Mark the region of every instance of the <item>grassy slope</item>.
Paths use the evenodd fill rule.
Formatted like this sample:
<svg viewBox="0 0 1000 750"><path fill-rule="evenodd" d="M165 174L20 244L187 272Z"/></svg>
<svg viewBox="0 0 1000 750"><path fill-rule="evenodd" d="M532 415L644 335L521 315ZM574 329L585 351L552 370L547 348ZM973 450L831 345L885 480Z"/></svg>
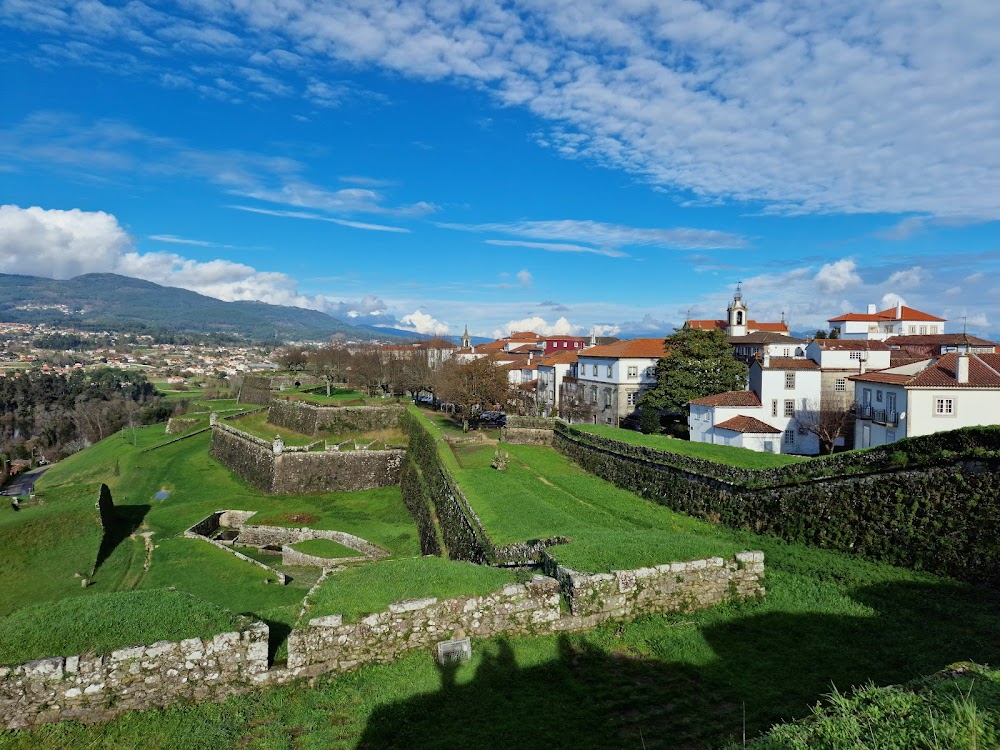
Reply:
<svg viewBox="0 0 1000 750"><path fill-rule="evenodd" d="M385 610L389 603L413 598L434 597L443 599L465 595L482 595L498 590L505 584L515 582L519 574L512 571L486 567L434 557L419 557L410 559L388 560L369 564L363 567L349 567L328 577L312 598L306 619L329 614L343 614L346 621L357 620L361 615Z"/></svg>
<svg viewBox="0 0 1000 750"><path fill-rule="evenodd" d="M776 722L810 716L812 706L835 687L843 691L872 681L878 685L898 684L937 671L958 660L1000 662L1000 597L996 594L925 575L763 538L747 537L768 556L768 598L684 616L651 616L626 624L610 624L585 634L473 642L474 660L451 672L438 669L427 651L415 651L392 665L371 665L339 678L320 678L313 687L299 684L232 699L221 705L196 705L124 716L107 724L88 727L67 723L30 732L0 733L0 749L160 747L165 748L407 748L411 750L458 747L639 748L712 748L741 737L745 718L748 737L759 735Z"/></svg>
<svg viewBox="0 0 1000 750"><path fill-rule="evenodd" d="M601 572L711 556L729 556L743 547L723 530L650 503L587 473L550 447L502 445L512 455L507 471L497 471L491 468L493 445L452 446L458 468L452 471L494 543L500 544L565 535L572 543L551 548L550 552L568 567L589 572Z"/></svg>
<svg viewBox="0 0 1000 750"><path fill-rule="evenodd" d="M239 627L239 618L232 613L191 596L172 591L154 592L129 591L95 595L85 600L79 598L65 599L24 608L0 621L0 630L5 636L0 642L0 664L18 664L36 657L38 653L67 656L88 652L99 654L136 644L151 644L157 641L209 636Z"/></svg>
<svg viewBox="0 0 1000 750"><path fill-rule="evenodd" d="M808 458L783 454L769 454L742 448L687 441L660 435L649 435L634 431L605 425L573 424L574 429L631 444L671 452L746 469L761 469L777 467L808 460Z"/></svg>

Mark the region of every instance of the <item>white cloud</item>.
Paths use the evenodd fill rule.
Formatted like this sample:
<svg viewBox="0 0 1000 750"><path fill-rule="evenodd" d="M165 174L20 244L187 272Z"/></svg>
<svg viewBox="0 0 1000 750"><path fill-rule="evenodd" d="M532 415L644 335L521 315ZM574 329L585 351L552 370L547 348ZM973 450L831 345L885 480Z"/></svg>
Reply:
<svg viewBox="0 0 1000 750"><path fill-rule="evenodd" d="M148 239L155 241L171 244L177 244L202 247L233 247L228 245L223 245L215 242L178 237L178 236L166 234L167 235L150 235Z"/></svg>
<svg viewBox="0 0 1000 750"><path fill-rule="evenodd" d="M918 266L895 272L889 277L886 283L900 289L911 289L920 285L923 280L923 269Z"/></svg>
<svg viewBox="0 0 1000 750"><path fill-rule="evenodd" d="M621 332L623 328L619 325L613 324L598 324L590 327L590 333L596 336L613 336Z"/></svg>
<svg viewBox="0 0 1000 750"><path fill-rule="evenodd" d="M385 302L373 295L351 301L338 300L326 295L305 295L300 292L296 281L283 273L259 271L248 265L221 259L197 261L173 253L161 252L140 253L134 247L133 241L114 216L106 213L2 205L0 209L0 272L58 278L68 278L87 273L113 273L140 278L167 286L176 286L227 301L250 300L315 309L340 317L356 313L353 317L383 316L388 319Z"/></svg>
<svg viewBox="0 0 1000 750"><path fill-rule="evenodd" d="M533 278L531 273L527 269L523 269L516 273L516 277L521 286L526 288L531 286Z"/></svg>
<svg viewBox="0 0 1000 750"><path fill-rule="evenodd" d="M449 323L438 321L430 315L415 309L413 313L404 316L400 319L400 323L405 327L413 330L417 333L435 335L446 335L449 331Z"/></svg>
<svg viewBox="0 0 1000 750"><path fill-rule="evenodd" d="M883 295L880 302L879 310L884 310L894 308L900 303L904 306L908 306L906 299L896 293L890 292Z"/></svg>
<svg viewBox="0 0 1000 750"><path fill-rule="evenodd" d="M825 294L831 295L841 293L851 288L860 286L862 282L856 271L857 266L855 261L851 259L843 259L832 263L823 265L816 274L815 280L820 290Z"/></svg>
<svg viewBox="0 0 1000 750"><path fill-rule="evenodd" d="M286 218L292 218L321 221L363 230L397 233L410 233L409 229L401 227L340 219L307 212L284 210L268 209L239 205L228 205L231 209L271 216Z"/></svg>
<svg viewBox="0 0 1000 750"><path fill-rule="evenodd" d="M331 62L382 69L423 80L453 80L488 90L504 105L522 107L551 124L541 140L561 154L632 172L658 186L685 191L696 200L758 201L776 212L881 212L1000 218L1000 99L983 95L1000 77L995 32L1000 24L1000 4L971 0L888 3L609 3L602 1L466 5L455 0L401 5L393 0L285 0L278 2L185 2L160 12L141 2L118 7L65 0L19 0L4 7L5 23L57 37L45 54L70 56L86 64L115 66L103 48L134 50L132 64L116 63L123 76L144 65L160 74L196 75L205 87L251 63L268 69L268 77L248 81L262 97L284 94L269 78L282 74L280 85L322 102L338 101L338 81L323 77ZM193 52L217 61L214 69L195 72L189 62ZM898 231L919 231L915 220Z"/></svg>
<svg viewBox="0 0 1000 750"><path fill-rule="evenodd" d="M2 205L0 209L0 272L66 278L86 273L111 270L131 245L131 239L114 216L103 212L85 212L78 209L66 210L46 210L39 207L21 208L14 205Z"/></svg>
<svg viewBox="0 0 1000 750"><path fill-rule="evenodd" d="M685 228L642 228L585 220L549 220L506 223L487 223L470 225L439 222L439 227L468 232L505 234L532 239L549 240L565 240L588 245L521 242L506 240L487 240L488 244L505 245L517 245L555 251L588 252L620 257L626 254L616 249L625 246L649 246L670 249L728 249L745 247L748 243L740 236L725 232Z"/></svg>
<svg viewBox="0 0 1000 750"><path fill-rule="evenodd" d="M518 240L492 240L484 240L485 244L504 247L521 247L533 249L539 249L551 252L568 252L594 254L610 257L628 257L626 253L606 248L596 248L566 243L555 243Z"/></svg>
<svg viewBox="0 0 1000 750"><path fill-rule="evenodd" d="M518 320L510 320L504 326L494 329L493 336L500 338L506 336L515 331L531 331L543 335L578 335L581 330L580 326L571 324L566 317L561 317L551 324L538 315Z"/></svg>

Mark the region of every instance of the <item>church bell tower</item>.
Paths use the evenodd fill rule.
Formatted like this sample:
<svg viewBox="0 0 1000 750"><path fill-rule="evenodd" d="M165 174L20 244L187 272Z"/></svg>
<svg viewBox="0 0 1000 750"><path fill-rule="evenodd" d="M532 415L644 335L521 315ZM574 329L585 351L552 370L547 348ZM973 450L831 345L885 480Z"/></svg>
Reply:
<svg viewBox="0 0 1000 750"><path fill-rule="evenodd" d="M748 325L747 308L742 298L741 286L741 282L737 285L733 301L727 309L728 316L727 327L727 335L737 337L747 336L748 332Z"/></svg>

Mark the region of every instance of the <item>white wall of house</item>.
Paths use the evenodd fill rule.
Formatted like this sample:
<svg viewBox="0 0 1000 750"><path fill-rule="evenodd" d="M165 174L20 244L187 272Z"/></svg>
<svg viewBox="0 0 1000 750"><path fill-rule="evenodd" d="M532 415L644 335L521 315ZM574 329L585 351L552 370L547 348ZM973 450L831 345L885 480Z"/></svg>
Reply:
<svg viewBox="0 0 1000 750"><path fill-rule="evenodd" d="M749 373L749 389L757 393L762 403L760 420L782 431L780 452L807 455L819 454L819 441L816 435L803 430L796 418L806 410L819 408L821 394L821 373L819 369L789 369L763 368L759 362L751 365ZM748 416L758 416L750 411L740 411Z"/></svg>
<svg viewBox="0 0 1000 750"><path fill-rule="evenodd" d="M587 356L584 350L578 357L579 385L588 403L596 404L599 423L615 424L636 410L639 396L647 390L655 386L655 367L658 357L624 357L620 358ZM597 401L593 402L592 395L596 387Z"/></svg>
<svg viewBox="0 0 1000 750"><path fill-rule="evenodd" d="M860 366L863 362L866 371L879 370L885 369L890 367L891 352L887 350L881 351L850 350L834 349L824 349L814 341L809 344L806 349L806 356L820 365L823 369L832 369L853 370L854 375L861 372Z"/></svg>
<svg viewBox="0 0 1000 750"><path fill-rule="evenodd" d="M966 427L1000 424L1000 390L993 388L963 388L908 388L907 431L906 437L910 437Z"/></svg>
<svg viewBox="0 0 1000 750"><path fill-rule="evenodd" d="M753 407L712 407L692 404L688 416L689 440L693 442L700 442L714 444L726 444L721 437L723 432L731 435L732 431L715 429L715 425L720 424L734 417L742 415L754 417L763 420L762 409Z"/></svg>

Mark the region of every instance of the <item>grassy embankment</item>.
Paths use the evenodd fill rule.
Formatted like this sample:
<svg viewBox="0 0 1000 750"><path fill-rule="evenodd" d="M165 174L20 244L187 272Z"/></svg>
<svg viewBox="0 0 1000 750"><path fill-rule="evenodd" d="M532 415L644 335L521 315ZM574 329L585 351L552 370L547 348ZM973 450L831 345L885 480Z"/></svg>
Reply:
<svg viewBox="0 0 1000 750"><path fill-rule="evenodd" d="M742 448L704 443L692 442L663 435L644 434L639 432L605 425L573 424L574 429L638 446L676 453L709 461L747 469L767 469L810 460L809 458L784 454L769 454Z"/></svg>

